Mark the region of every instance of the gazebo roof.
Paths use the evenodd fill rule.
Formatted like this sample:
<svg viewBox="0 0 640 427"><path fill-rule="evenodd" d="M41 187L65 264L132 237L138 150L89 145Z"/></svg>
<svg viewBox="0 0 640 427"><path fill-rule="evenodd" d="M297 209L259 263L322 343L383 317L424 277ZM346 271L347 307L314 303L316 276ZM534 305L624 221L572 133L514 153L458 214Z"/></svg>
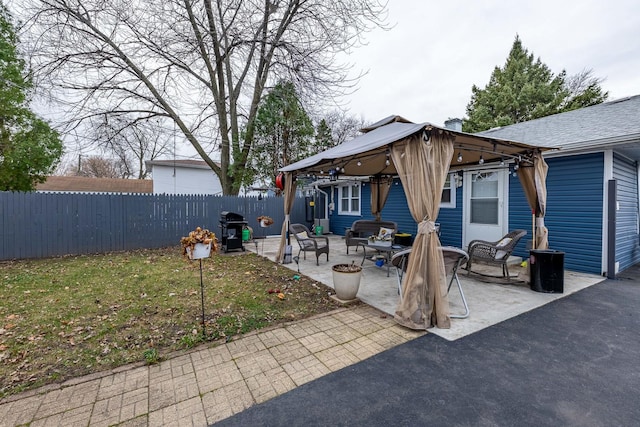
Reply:
<svg viewBox="0 0 640 427"><path fill-rule="evenodd" d="M475 134L470 134L436 126L427 122L423 123L412 123L399 116L390 116L362 130L363 134L339 145L282 168L282 172L302 172L312 174L322 174L337 170L340 175L361 176L382 174L394 175L397 171L388 155L392 145L414 135L420 135L426 142L434 132L448 133L454 136L454 153L450 162L450 168L456 168L479 163L481 158L486 162L516 159L520 161L528 161L535 150L547 150L551 148L538 147L522 143Z"/></svg>

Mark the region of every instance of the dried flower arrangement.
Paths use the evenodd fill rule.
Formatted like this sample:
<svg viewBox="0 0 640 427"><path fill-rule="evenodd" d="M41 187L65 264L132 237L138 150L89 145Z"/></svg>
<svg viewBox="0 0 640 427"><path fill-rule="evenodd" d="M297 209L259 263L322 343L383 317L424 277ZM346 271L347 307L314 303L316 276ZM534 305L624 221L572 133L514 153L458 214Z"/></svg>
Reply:
<svg viewBox="0 0 640 427"><path fill-rule="evenodd" d="M271 217L262 215L264 216L259 216L257 219L258 223L262 226L269 226L273 224L274 224L274 220Z"/></svg>
<svg viewBox="0 0 640 427"><path fill-rule="evenodd" d="M186 258L189 258L189 254L193 252L197 243L201 243L206 245L211 244L210 257L218 248L217 244L218 242L215 233L211 232L207 229L202 229L201 227L197 227L195 230L190 232L188 236L181 238L180 242L182 246L183 254Z"/></svg>

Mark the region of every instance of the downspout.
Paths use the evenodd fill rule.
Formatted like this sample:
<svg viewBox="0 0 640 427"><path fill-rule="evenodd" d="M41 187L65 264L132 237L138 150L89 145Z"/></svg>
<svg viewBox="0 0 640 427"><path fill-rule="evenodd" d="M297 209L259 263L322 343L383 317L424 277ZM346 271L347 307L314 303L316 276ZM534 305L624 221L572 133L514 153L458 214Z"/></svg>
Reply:
<svg viewBox="0 0 640 427"><path fill-rule="evenodd" d="M324 210L325 210L323 219L329 219L328 211L329 199L329 194L320 189L319 188L317 184L314 184L314 189L319 192L325 195L326 204L325 202L324 204ZM333 197L333 193L332 191L332 195Z"/></svg>

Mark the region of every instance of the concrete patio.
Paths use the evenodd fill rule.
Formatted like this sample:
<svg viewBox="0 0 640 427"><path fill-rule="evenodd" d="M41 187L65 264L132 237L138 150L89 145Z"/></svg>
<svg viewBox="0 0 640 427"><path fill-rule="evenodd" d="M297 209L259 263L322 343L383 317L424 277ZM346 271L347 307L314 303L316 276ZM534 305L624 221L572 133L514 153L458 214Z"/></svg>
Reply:
<svg viewBox="0 0 640 427"><path fill-rule="evenodd" d="M388 278L386 267L380 268L370 261L366 261L358 297L366 303L342 308L303 320L249 333L226 343L205 344L194 349L170 355L158 365L132 364L23 392L0 400L0 426L111 426L203 426L212 424L339 371L343 374L354 371L346 368L371 359L380 354L425 336L424 331L412 331L397 324L392 317L398 298L396 277L393 268ZM500 285L482 282L462 275L461 281L471 312L467 319L453 319L451 329L431 328L426 335L434 334L451 341L480 330L602 281L598 276L565 272L564 294L537 293L522 285ZM300 273L332 287L331 266L338 263L361 263L362 250L348 254L341 236L329 236L331 251L329 261L321 258L320 265L316 267L315 257L299 260ZM272 237L245 245L247 249L273 259L279 243L279 237ZM450 300L452 312L460 310L459 294L452 288ZM295 271L299 265L292 263L285 265ZM318 404L317 400L306 400L307 404ZM241 255L241 252L231 252L228 256Z"/></svg>
<svg viewBox="0 0 640 427"><path fill-rule="evenodd" d="M469 318L452 320L450 329L433 328L428 331L449 340L455 340L541 306L595 284L603 280L601 276L570 271L565 271L563 294L533 292L526 284L498 284L480 280L476 277L467 275L465 271L461 269L459 276L470 311ZM391 267L389 277L387 277L387 266L378 267L370 259L363 262L363 273L360 287L357 297L363 302L392 316L399 299L395 269ZM333 288L331 265L343 263L360 265L363 259L362 248L356 252L352 247L347 255L343 236L328 235L330 250L329 262L323 253L317 267L314 253L308 253L306 259L300 254L299 265L294 262L285 265L291 269L314 279ZM246 248L274 261L280 240L279 236L268 236L268 238L256 240L256 245L248 244ZM462 301L455 285L451 289L449 298L451 313L463 313ZM511 275L518 274L518 278L524 277L526 270L518 265L510 266ZM296 242L292 240L293 256L297 256L299 247ZM492 273L499 273L499 268L493 268Z"/></svg>

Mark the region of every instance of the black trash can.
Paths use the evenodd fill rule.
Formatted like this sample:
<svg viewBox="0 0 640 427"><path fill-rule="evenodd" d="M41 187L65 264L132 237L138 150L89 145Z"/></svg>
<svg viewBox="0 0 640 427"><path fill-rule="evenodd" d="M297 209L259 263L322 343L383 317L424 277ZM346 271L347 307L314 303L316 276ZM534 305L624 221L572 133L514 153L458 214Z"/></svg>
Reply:
<svg viewBox="0 0 640 427"><path fill-rule="evenodd" d="M529 266L530 278L530 286L532 290L537 292L558 293L563 293L564 281L564 252L548 249L546 250L530 250Z"/></svg>

